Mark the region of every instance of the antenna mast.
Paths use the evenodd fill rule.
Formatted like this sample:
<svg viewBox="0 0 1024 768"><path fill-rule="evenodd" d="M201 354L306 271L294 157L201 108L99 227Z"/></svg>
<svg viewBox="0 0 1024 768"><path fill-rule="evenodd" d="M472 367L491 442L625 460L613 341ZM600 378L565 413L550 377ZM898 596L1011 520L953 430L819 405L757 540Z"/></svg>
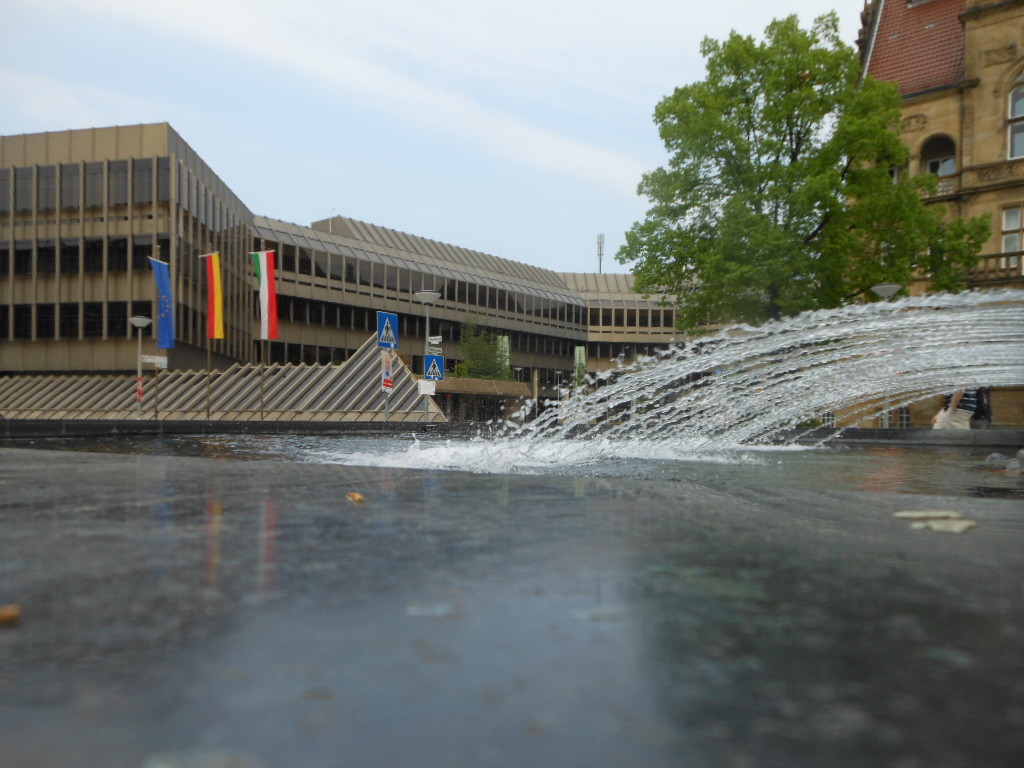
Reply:
<svg viewBox="0 0 1024 768"><path fill-rule="evenodd" d="M602 274L602 265L604 252L605 236L604 234L597 234L597 245L598 267L599 265L598 273Z"/></svg>

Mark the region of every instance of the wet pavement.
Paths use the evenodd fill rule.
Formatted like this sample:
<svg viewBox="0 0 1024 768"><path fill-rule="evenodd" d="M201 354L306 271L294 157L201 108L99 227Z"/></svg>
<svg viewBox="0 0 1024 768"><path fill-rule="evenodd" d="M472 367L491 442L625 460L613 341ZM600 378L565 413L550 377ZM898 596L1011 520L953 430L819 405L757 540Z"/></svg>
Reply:
<svg viewBox="0 0 1024 768"><path fill-rule="evenodd" d="M843 483L845 460L816 456L813 473L762 466L701 468L669 478L482 474L276 461L0 448L0 604L20 604L21 621L0 629L0 764L14 766L141 766L145 768L273 768L279 766L637 766L977 768L1024 765L1024 517L1019 496L1008 493L905 493L888 477L902 465L883 456L860 481ZM953 511L978 524L962 535L920 530L896 511Z"/></svg>

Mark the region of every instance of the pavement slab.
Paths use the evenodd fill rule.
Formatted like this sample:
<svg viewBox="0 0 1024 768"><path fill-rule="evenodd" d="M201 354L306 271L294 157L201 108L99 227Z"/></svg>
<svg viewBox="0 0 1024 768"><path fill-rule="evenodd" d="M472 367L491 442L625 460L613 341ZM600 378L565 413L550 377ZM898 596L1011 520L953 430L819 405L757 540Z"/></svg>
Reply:
<svg viewBox="0 0 1024 768"><path fill-rule="evenodd" d="M204 457L0 447L0 605L20 606L19 620L0 629L0 764L22 767L269 768L280 766L775 766L1010 767L1024 756L1024 515L1015 494L894 492L883 478L844 481L794 467L781 474L769 461L746 467L708 467L674 478L489 474L232 458L212 445ZM958 535L914 528L913 510L940 510L976 524ZM849 479L853 471L839 466L831 477Z"/></svg>

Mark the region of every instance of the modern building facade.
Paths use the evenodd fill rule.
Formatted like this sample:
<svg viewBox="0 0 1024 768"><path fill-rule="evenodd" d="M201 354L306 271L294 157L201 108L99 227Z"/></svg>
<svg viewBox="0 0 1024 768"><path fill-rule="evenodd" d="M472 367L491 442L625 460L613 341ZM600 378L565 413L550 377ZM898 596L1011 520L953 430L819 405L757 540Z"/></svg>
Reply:
<svg viewBox="0 0 1024 768"><path fill-rule="evenodd" d="M592 351L592 371L617 358L646 351L675 337L673 312L651 299L628 295L628 277L599 276L597 281L566 275L339 216L304 226L254 214L167 123L0 137L0 373L130 371L136 366L136 338L127 318L137 315L153 318L156 294L150 257L169 263L175 300L176 344L172 350L157 350L155 328L145 331L144 352L167 354L170 369L216 368L246 362L329 364L347 360L376 330L376 311L398 313L405 354L416 372L421 370L428 307L416 299L416 292L436 290L441 296L430 306L430 336L439 336L450 365L458 361L462 325L467 322L508 340L510 363L521 379L546 392L570 375L579 346ZM248 253L270 249L278 253L279 340L259 340L255 273ZM221 253L225 338L207 339L207 287L202 255Z"/></svg>

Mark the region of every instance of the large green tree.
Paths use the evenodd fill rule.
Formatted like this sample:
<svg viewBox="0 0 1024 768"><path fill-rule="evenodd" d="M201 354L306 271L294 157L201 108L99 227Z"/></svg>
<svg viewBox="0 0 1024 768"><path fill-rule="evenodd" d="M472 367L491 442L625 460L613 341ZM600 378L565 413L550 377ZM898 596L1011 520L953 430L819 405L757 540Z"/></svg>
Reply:
<svg viewBox="0 0 1024 768"><path fill-rule="evenodd" d="M507 356L494 332L482 329L472 320L462 323L461 334L461 361L455 366L454 375L458 378L472 378L498 380L512 380L512 373Z"/></svg>
<svg viewBox="0 0 1024 768"><path fill-rule="evenodd" d="M733 33L724 43L705 38L700 49L706 60L706 80L680 88L657 105L654 119L669 155L668 164L644 175L638 191L652 202L645 220L634 225L617 257L621 263L631 264L639 292L668 292L679 297L680 325L687 329L716 322L758 322L874 296L869 288L884 281L908 285L916 273L930 278L933 290L961 291L989 232L988 219L951 220L941 206L923 204L922 193L936 189L933 175L894 179L892 169L904 166L908 155L898 136L901 100L895 85L862 77L858 54L839 39L837 16L831 13L816 19L810 31L801 29L795 16L771 22L762 42Z"/></svg>

